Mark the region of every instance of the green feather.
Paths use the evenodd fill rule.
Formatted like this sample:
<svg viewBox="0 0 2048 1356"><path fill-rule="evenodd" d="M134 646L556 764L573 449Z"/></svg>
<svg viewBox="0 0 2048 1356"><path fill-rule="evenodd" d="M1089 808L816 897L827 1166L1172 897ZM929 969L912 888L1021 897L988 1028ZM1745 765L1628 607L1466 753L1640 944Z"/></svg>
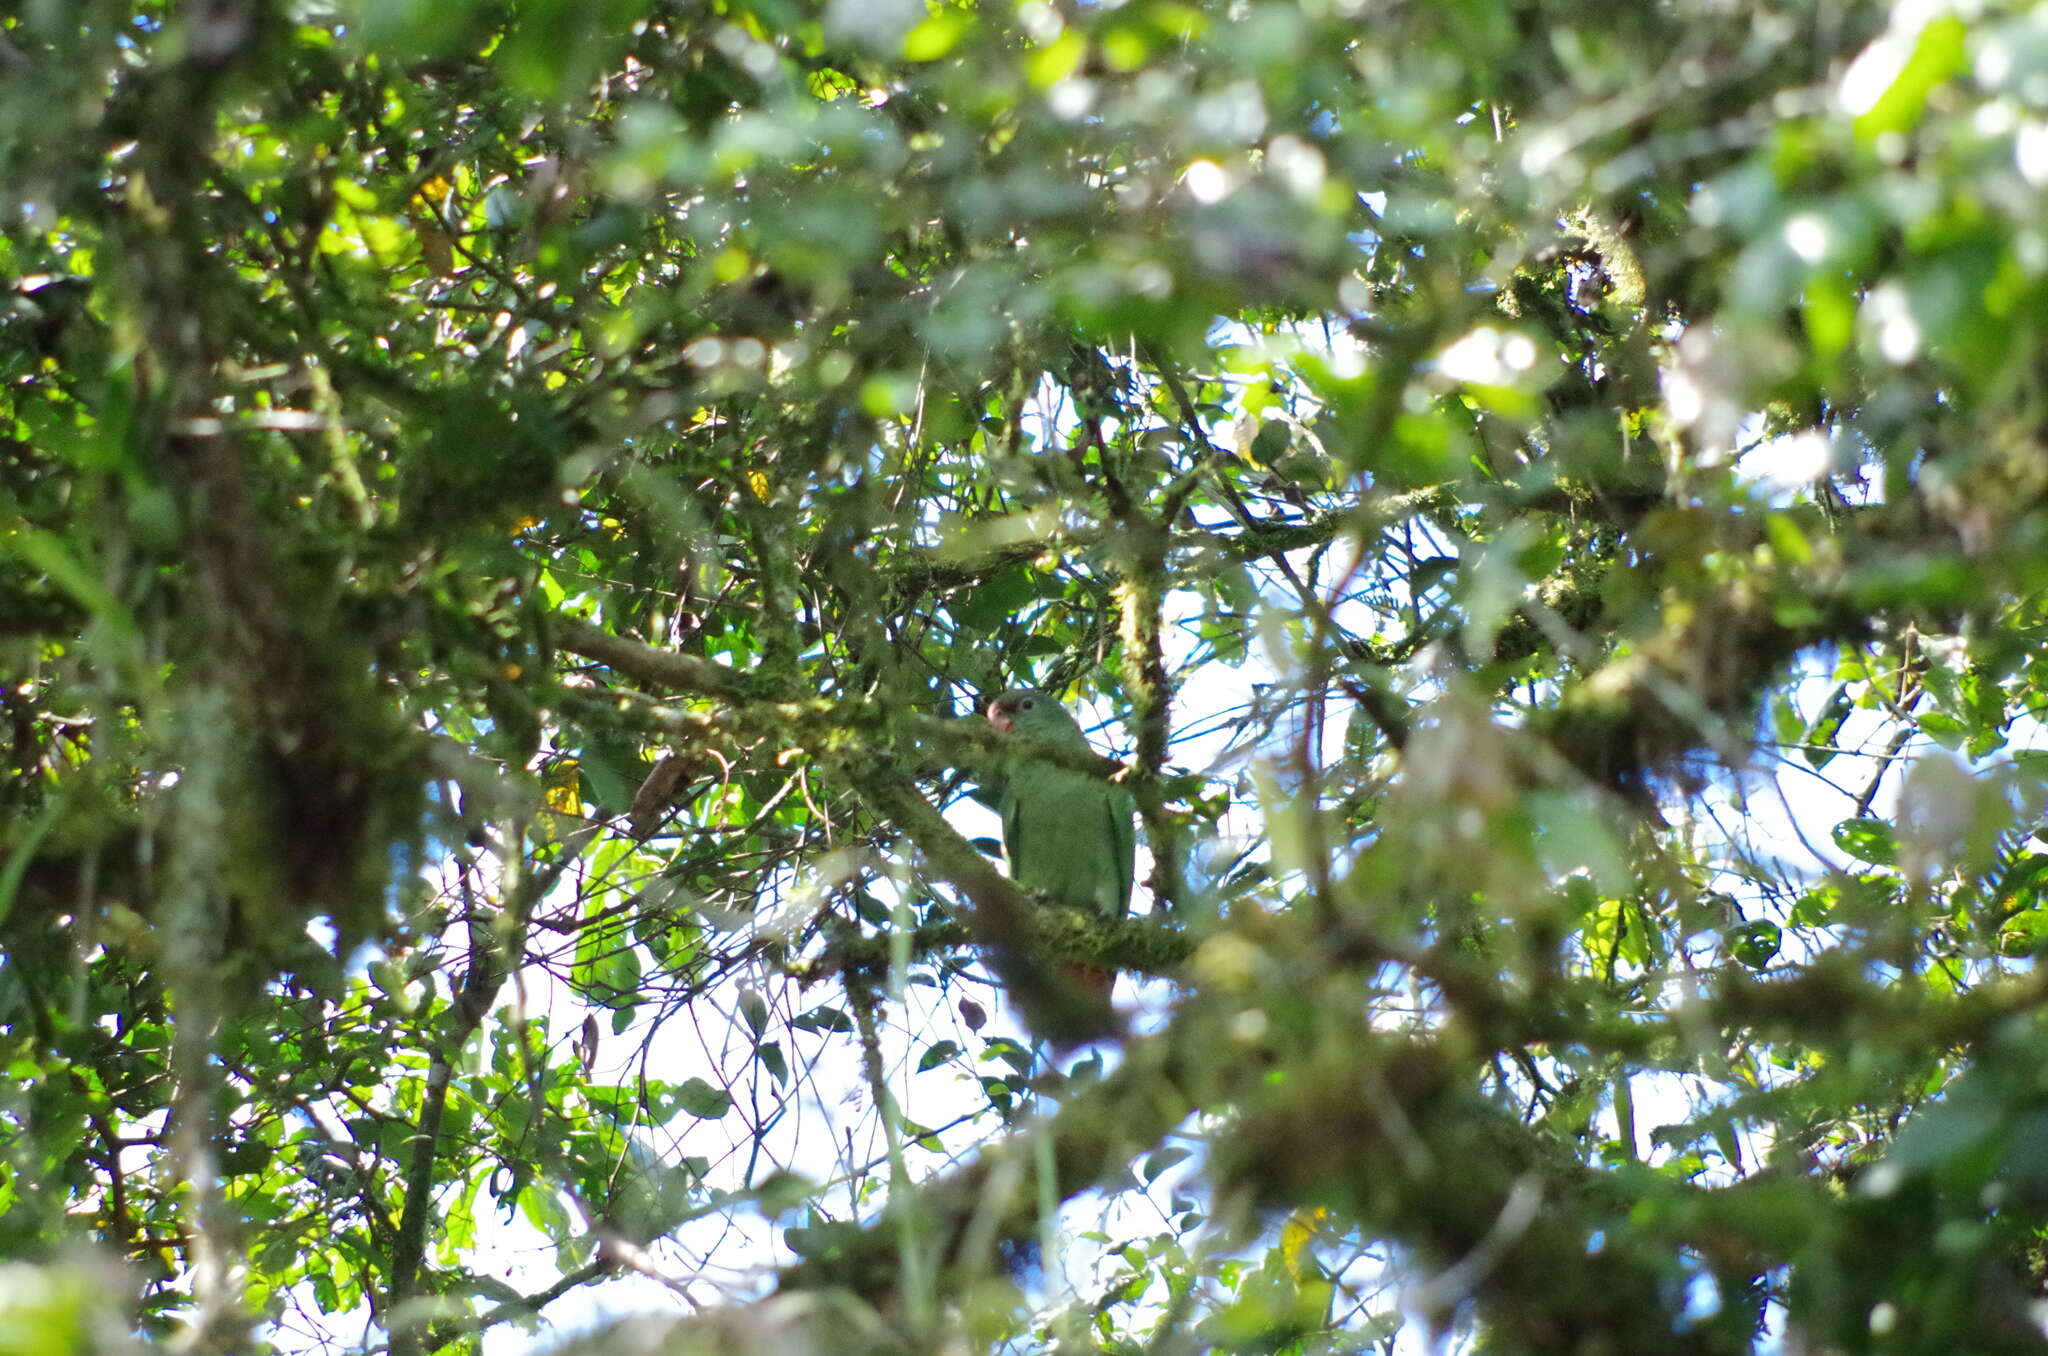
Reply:
<svg viewBox="0 0 2048 1356"><path fill-rule="evenodd" d="M1069 712L1044 694L1019 689L1002 695L991 709L1002 708L1011 724L1001 807L1005 849L1011 876L1022 888L1107 918L1121 918L1128 912L1133 886L1135 854L1134 801L1126 788L1032 756L1034 747L1089 748L1086 738Z"/></svg>

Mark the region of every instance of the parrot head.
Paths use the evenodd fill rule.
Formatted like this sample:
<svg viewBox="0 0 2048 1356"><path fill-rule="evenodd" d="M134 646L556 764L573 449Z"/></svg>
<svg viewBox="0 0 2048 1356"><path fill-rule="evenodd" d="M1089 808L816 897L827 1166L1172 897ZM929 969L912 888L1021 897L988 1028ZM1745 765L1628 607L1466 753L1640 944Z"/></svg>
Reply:
<svg viewBox="0 0 2048 1356"><path fill-rule="evenodd" d="M1045 693L1029 689L1012 689L996 697L987 708L987 720L1003 736L1036 742L1086 745L1086 738L1074 717L1059 703Z"/></svg>

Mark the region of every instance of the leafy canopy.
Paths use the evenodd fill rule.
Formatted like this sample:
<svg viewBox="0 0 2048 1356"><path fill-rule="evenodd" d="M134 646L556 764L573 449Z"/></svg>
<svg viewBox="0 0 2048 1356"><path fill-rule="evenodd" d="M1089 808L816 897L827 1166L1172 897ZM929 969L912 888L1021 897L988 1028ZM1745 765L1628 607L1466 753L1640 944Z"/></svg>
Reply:
<svg viewBox="0 0 2048 1356"><path fill-rule="evenodd" d="M2042 1000L2048 461L2042 445L2048 30L2035 6L1197 0L1017 4L73 0L0 18L0 1155L0 1351L98 1350L178 1332L186 1350L478 1350L509 1325L665 1306L663 1350L1083 1349L1349 1350L1442 1332L1484 1351L2041 1350ZM987 695L1025 684L1080 703L1140 806L1149 863L1133 920L1079 918L1021 894L989 860ZM1122 1014L1077 1006L1058 977L1075 961L1124 971Z"/></svg>

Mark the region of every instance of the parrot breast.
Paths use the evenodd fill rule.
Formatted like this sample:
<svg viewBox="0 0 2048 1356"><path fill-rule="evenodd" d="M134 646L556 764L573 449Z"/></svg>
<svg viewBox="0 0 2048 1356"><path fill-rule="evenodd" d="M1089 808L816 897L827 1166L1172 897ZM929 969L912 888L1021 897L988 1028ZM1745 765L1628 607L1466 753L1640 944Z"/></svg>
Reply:
<svg viewBox="0 0 2048 1356"><path fill-rule="evenodd" d="M1044 894L1067 906L1089 910L1112 919L1128 911L1133 868L1130 800L1126 791L1072 770L1028 762L1012 771L1004 800L1004 841L1012 878L1025 890Z"/></svg>

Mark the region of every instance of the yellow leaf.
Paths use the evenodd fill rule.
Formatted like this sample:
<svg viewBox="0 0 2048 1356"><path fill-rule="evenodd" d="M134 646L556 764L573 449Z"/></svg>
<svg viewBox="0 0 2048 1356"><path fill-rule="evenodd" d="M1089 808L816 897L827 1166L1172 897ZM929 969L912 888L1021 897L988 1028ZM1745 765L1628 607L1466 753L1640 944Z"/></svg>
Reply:
<svg viewBox="0 0 2048 1356"><path fill-rule="evenodd" d="M580 765L576 759L562 759L550 765L544 774L544 802L550 809L562 814L581 815L583 807L580 797Z"/></svg>
<svg viewBox="0 0 2048 1356"><path fill-rule="evenodd" d="M344 178L336 178L331 183L331 189L335 197L343 203L359 211L370 211L376 207L378 201L374 192L365 186Z"/></svg>
<svg viewBox="0 0 2048 1356"><path fill-rule="evenodd" d="M1292 1215L1283 1226L1280 1245L1283 1259L1291 1276L1299 1283L1317 1279L1320 1274L1312 1256L1308 1255L1309 1246L1328 1220L1328 1211L1322 1207L1305 1207Z"/></svg>
<svg viewBox="0 0 2048 1356"><path fill-rule="evenodd" d="M580 765L574 758L563 758L547 765L541 771L544 811L537 816L533 828L537 837L546 842L558 841L575 829L583 814L583 805L580 794Z"/></svg>
<svg viewBox="0 0 2048 1356"><path fill-rule="evenodd" d="M1024 63L1028 79L1037 89L1047 89L1074 74L1081 66L1086 55L1087 43L1081 35L1069 30L1027 57Z"/></svg>
<svg viewBox="0 0 2048 1356"><path fill-rule="evenodd" d="M902 56L909 62L926 62L937 60L951 51L970 26L969 17L959 11L943 10L931 15L911 30L903 39Z"/></svg>

